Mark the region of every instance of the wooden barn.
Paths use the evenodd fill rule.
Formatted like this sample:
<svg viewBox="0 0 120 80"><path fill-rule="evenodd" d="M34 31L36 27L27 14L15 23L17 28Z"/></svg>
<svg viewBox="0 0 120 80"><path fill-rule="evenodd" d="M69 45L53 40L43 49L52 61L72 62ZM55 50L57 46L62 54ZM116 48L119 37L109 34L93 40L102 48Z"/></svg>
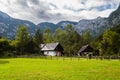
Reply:
<svg viewBox="0 0 120 80"><path fill-rule="evenodd" d="M63 54L64 49L62 47L60 44L61 43L49 43L47 44L42 44L41 47L41 51L42 51L44 55L49 56L62 56Z"/></svg>
<svg viewBox="0 0 120 80"><path fill-rule="evenodd" d="M90 45L86 45L82 47L81 48L78 52L78 55L81 56L90 55L88 54L95 56L99 56L99 50L97 50L93 49Z"/></svg>

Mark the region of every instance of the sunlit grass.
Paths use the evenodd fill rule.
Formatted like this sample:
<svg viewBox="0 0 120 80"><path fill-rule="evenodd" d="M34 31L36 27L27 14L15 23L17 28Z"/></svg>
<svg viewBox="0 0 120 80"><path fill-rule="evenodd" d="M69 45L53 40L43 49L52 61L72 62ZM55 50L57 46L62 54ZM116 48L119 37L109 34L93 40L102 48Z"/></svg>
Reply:
<svg viewBox="0 0 120 80"><path fill-rule="evenodd" d="M79 59L81 60L76 59L70 60L72 59L63 60L62 58L57 60L44 59L34 58L13 58L11 59L0 59L0 80L120 80L120 61L118 60L95 60Z"/></svg>

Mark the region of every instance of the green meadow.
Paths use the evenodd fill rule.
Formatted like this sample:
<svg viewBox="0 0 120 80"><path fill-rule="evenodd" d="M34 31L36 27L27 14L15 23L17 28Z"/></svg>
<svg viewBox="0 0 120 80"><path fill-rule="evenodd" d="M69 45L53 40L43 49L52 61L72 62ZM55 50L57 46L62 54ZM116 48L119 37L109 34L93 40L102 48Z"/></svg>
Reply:
<svg viewBox="0 0 120 80"><path fill-rule="evenodd" d="M52 60L36 58L9 58L7 59L0 59L0 80L120 80L120 61L118 60L94 60L96 59L88 60L89 59L71 60L70 59L66 60L60 59L56 60Z"/></svg>

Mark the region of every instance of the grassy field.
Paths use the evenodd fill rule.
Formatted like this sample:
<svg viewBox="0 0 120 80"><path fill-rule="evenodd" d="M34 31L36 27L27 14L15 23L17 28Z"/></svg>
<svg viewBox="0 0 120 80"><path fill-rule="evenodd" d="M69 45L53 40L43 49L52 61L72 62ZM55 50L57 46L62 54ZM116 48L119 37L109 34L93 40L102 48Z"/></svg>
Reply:
<svg viewBox="0 0 120 80"><path fill-rule="evenodd" d="M77 60L51 60L35 58L11 58L9 59L0 59L0 80L120 80L120 61L118 60L99 60L94 60L80 59L79 61Z"/></svg>

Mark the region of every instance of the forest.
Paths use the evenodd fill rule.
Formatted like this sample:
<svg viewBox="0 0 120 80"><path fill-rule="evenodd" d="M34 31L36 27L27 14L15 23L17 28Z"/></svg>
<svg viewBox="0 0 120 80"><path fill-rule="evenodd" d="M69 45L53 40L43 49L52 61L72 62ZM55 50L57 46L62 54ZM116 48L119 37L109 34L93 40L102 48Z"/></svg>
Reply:
<svg viewBox="0 0 120 80"><path fill-rule="evenodd" d="M1 36L0 39L0 57L5 56L9 56L24 55L36 54L37 55L42 55L40 45L41 44L45 43L43 44L58 42L63 46L64 50L64 56L77 56L77 53L81 47L88 44L94 48L95 50L99 50L101 56L104 55L119 55L120 53L120 46L119 48L120 42L120 25L118 25L110 29L107 29L104 33L99 36L95 38L92 36L89 30L84 31L82 34L78 34L74 28L71 24L69 24L63 29L57 28L54 33L48 28L45 29L44 32L41 32L40 28L39 30L38 28L33 36L30 35L26 26L24 25L20 25L17 30L16 32L15 39L11 39L11 40Z"/></svg>

